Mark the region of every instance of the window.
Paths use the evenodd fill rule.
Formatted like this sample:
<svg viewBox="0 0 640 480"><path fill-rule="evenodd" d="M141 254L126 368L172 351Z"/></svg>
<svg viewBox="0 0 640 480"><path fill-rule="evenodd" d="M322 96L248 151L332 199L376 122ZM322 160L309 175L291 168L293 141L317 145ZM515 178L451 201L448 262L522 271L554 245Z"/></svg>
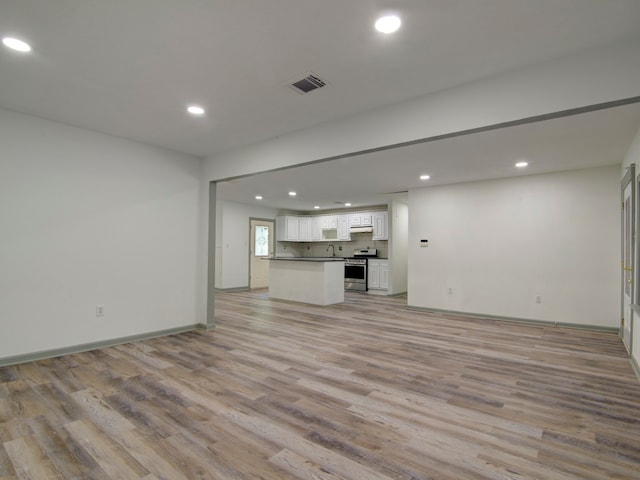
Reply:
<svg viewBox="0 0 640 480"><path fill-rule="evenodd" d="M255 244L254 248L255 256L259 257L262 256L269 256L269 227L265 226L255 226Z"/></svg>

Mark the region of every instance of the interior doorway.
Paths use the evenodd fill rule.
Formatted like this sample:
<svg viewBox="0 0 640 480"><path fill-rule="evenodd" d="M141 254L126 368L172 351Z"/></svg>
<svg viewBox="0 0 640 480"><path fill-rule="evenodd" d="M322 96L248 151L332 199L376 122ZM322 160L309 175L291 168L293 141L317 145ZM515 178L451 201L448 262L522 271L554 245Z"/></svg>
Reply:
<svg viewBox="0 0 640 480"><path fill-rule="evenodd" d="M249 285L250 289L268 288L269 284L269 262L264 259L273 256L274 250L274 234L275 224L274 220L250 218L250 226L249 253L250 257L249 264Z"/></svg>
<svg viewBox="0 0 640 480"><path fill-rule="evenodd" d="M633 314L632 306L635 299L635 238L635 165L631 164L627 170L622 182L622 268L622 295L621 334L623 342L630 353L632 348Z"/></svg>

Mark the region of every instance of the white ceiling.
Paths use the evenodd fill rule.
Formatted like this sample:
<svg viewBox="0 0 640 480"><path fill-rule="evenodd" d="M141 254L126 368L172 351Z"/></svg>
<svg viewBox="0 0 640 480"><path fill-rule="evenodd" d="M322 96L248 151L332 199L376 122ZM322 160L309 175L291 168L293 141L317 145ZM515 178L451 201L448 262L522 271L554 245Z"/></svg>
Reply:
<svg viewBox="0 0 640 480"><path fill-rule="evenodd" d="M0 47L0 107L200 156L204 156L360 112L596 46L640 35L640 1L632 0L121 0L0 0L0 35L15 35L31 43L35 53L24 56ZM311 70L329 83L327 88L302 96L285 87L290 81ZM372 27L375 18L391 9L403 18L403 29L391 36L380 35ZM191 118L183 109L190 102L202 103L209 112L205 118Z"/></svg>
<svg viewBox="0 0 640 480"><path fill-rule="evenodd" d="M26 56L0 47L0 107L177 151L203 157L500 73L618 41L640 37L640 0L81 0L0 0L0 36L15 36L30 42L35 52ZM554 128L539 124L445 140L261 177L262 184L272 183L274 190L263 188L263 195L276 197L274 188L292 184L300 191L298 209L358 198L379 201L379 193L416 187L415 175L426 168L433 177L432 184L512 175L513 156L534 157L529 173L606 163L619 163L622 145L628 146L630 132L638 129L637 108L625 107L617 111L589 114L582 120L559 119ZM308 71L328 82L328 86L304 96L293 91L286 85ZM374 19L390 10L400 15L404 26L394 35L385 36L372 29ZM256 177L238 182L232 194L254 195ZM188 103L200 103L208 110L205 118L193 118L184 111ZM558 150L540 150L546 138L564 132L551 142ZM591 136L584 136L585 123L599 124ZM323 181L308 182L309 176ZM272 203L282 209L285 203Z"/></svg>

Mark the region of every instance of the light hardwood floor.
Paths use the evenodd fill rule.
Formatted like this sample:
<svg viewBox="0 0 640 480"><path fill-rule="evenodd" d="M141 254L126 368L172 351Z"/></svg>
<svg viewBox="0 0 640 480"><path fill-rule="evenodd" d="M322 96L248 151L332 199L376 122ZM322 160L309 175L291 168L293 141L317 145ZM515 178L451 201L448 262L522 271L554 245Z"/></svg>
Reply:
<svg viewBox="0 0 640 480"><path fill-rule="evenodd" d="M348 294L345 304L321 307L270 301L265 292L218 294L216 330L198 331L0 369L0 479L290 479L537 479L640 479L640 384L631 369L622 344L615 334L529 325L417 312L406 309L406 299Z"/></svg>

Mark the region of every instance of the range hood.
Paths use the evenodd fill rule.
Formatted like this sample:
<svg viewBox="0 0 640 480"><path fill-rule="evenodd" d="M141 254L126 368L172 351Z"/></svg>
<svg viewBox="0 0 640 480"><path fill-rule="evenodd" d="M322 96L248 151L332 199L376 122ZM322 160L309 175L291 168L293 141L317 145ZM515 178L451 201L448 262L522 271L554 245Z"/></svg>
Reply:
<svg viewBox="0 0 640 480"><path fill-rule="evenodd" d="M370 227L351 227L350 230L351 233L372 233L373 231L373 227L369 226Z"/></svg>

